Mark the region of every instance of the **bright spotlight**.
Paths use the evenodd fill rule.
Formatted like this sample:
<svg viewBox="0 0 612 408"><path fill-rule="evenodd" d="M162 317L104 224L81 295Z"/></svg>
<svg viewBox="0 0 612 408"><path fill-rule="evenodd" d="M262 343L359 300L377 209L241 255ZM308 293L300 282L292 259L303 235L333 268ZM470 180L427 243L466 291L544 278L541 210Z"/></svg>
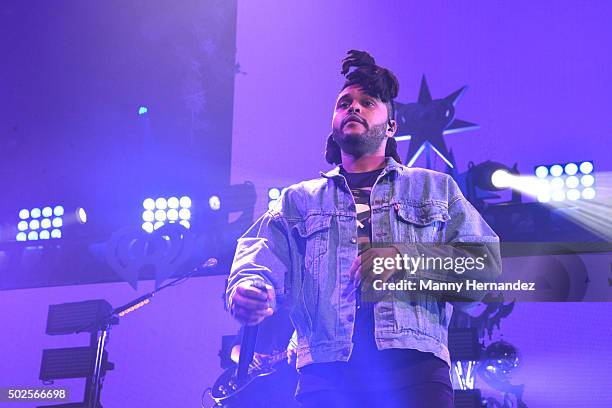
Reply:
<svg viewBox="0 0 612 408"><path fill-rule="evenodd" d="M160 210L155 211L154 217L156 221L163 222L166 220L166 213L164 210L160 209Z"/></svg>
<svg viewBox="0 0 612 408"><path fill-rule="evenodd" d="M18 214L20 220L17 225L18 232L16 235L16 241L43 240L54 238L60 238L61 234L60 230L63 226L64 207L60 205L54 206L37 207L30 209L21 209ZM54 234L50 230L55 229L59 231Z"/></svg>
<svg viewBox="0 0 612 408"><path fill-rule="evenodd" d="M595 194L596 195L595 189L588 187L590 188L585 188L582 192L582 198L588 200L595 198Z"/></svg>
<svg viewBox="0 0 612 408"><path fill-rule="evenodd" d="M559 202L564 200L565 198L565 192L561 190L556 190L552 192L552 200L555 201Z"/></svg>
<svg viewBox="0 0 612 408"><path fill-rule="evenodd" d="M580 191L576 189L572 189L567 192L567 199L574 201L579 199L581 195Z"/></svg>
<svg viewBox="0 0 612 408"><path fill-rule="evenodd" d="M569 163L565 165L565 172L568 176L572 176L576 174L578 170L578 166L574 163Z"/></svg>
<svg viewBox="0 0 612 408"><path fill-rule="evenodd" d="M493 186L500 189L504 188L508 188L511 184L512 179L512 175L507 171L503 169L499 169L494 171L491 177L491 182Z"/></svg>
<svg viewBox="0 0 612 408"><path fill-rule="evenodd" d="M48 218L52 216L52 211L51 207L46 207L42 209L42 216Z"/></svg>
<svg viewBox="0 0 612 408"><path fill-rule="evenodd" d="M567 187L571 189L575 189L580 183L578 177L572 175L572 176L567 177L565 181Z"/></svg>
<svg viewBox="0 0 612 408"><path fill-rule="evenodd" d="M182 220L189 220L191 216L191 214L190 210L186 208L182 208L179 212L179 218Z"/></svg>
<svg viewBox="0 0 612 408"><path fill-rule="evenodd" d="M586 187L591 187L594 183L594 178L591 174L587 174L587 175L582 176L580 181L583 186Z"/></svg>
<svg viewBox="0 0 612 408"><path fill-rule="evenodd" d="M62 234L60 229L53 229L51 232L51 237L54 238L61 238Z"/></svg>
<svg viewBox="0 0 612 408"><path fill-rule="evenodd" d="M138 113L139 115L143 115L147 113L148 112L148 108L144 106L140 106L142 107L139 107Z"/></svg>
<svg viewBox="0 0 612 408"><path fill-rule="evenodd" d="M171 197L167 200L168 208L172 209L176 209L178 208L180 203L178 198L176 197Z"/></svg>
<svg viewBox="0 0 612 408"><path fill-rule="evenodd" d="M87 215L85 210L81 207L80 206L77 210L77 221L81 224L85 224L87 221Z"/></svg>
<svg viewBox="0 0 612 408"><path fill-rule="evenodd" d="M563 173L563 167L560 165L554 165L550 167L550 174L555 177L560 177Z"/></svg>
<svg viewBox="0 0 612 408"><path fill-rule="evenodd" d="M168 220L172 222L178 220L178 211L175 209L170 209L169 211L168 209L167 216Z"/></svg>
<svg viewBox="0 0 612 408"><path fill-rule="evenodd" d="M545 166L539 166L535 169L535 173L538 178L544 178L548 176L549 172L548 173L548 168Z"/></svg>
<svg viewBox="0 0 612 408"><path fill-rule="evenodd" d="M268 196L270 200L275 200L279 198L281 194L281 192L279 188L273 187L275 188L270 188L268 191Z"/></svg>
<svg viewBox="0 0 612 408"><path fill-rule="evenodd" d="M593 163L588 161L587 161L580 163L580 172L584 174L590 174L593 170Z"/></svg>
<svg viewBox="0 0 612 408"><path fill-rule="evenodd" d="M143 201L143 207L147 210L153 210L155 207L155 202L152 198L148 198Z"/></svg>
<svg viewBox="0 0 612 408"><path fill-rule="evenodd" d="M183 196L179 199L176 195L168 198L162 197L154 198L148 198L143 201L142 224L143 231L150 233L164 225L167 222L172 223L177 222L181 219L181 214L188 219L191 217L191 212L189 209L191 206L191 199L187 196Z"/></svg>
<svg viewBox="0 0 612 408"><path fill-rule="evenodd" d="M159 210L165 210L167 207L167 202L165 198L159 197L161 198L157 198L155 202L155 207Z"/></svg>
<svg viewBox="0 0 612 408"><path fill-rule="evenodd" d="M209 205L211 209L215 211L219 210L221 206L221 202L219 197L216 195L214 195L209 198Z"/></svg>
<svg viewBox="0 0 612 408"><path fill-rule="evenodd" d="M179 201L180 205L180 207L185 208L190 208L192 203L190 197L186 196L182 196Z"/></svg>

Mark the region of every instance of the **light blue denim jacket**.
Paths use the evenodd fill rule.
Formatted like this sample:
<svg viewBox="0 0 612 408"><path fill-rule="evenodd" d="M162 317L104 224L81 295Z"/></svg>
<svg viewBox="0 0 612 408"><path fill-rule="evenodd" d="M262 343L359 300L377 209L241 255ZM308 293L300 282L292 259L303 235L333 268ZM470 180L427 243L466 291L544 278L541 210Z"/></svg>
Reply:
<svg viewBox="0 0 612 408"><path fill-rule="evenodd" d="M272 307L289 306L291 318L297 332L297 368L313 363L340 361L348 361L352 351L352 339L356 309L355 291L348 275L350 266L358 254L355 201L337 166L317 179L302 182L286 189L274 209L269 210L239 239L228 283L226 297L229 307L238 284L246 280L262 279L275 288L276 302ZM409 244L423 242L451 243L460 242L498 242L497 236L463 195L452 178L445 174L423 169L406 167L387 157L386 166L375 183L370 196L372 243L395 243L399 251L410 252ZM428 294L418 292L408 301L379 301L374 306L376 344L379 349L408 348L432 353L450 365L450 357L447 345L448 327L454 304L440 301ZM500 256L498 247L488 256L495 267L480 274L479 280L493 281L499 273ZM450 280L469 278L467 273L462 276L447 276ZM484 294L476 294L472 301L478 301Z"/></svg>

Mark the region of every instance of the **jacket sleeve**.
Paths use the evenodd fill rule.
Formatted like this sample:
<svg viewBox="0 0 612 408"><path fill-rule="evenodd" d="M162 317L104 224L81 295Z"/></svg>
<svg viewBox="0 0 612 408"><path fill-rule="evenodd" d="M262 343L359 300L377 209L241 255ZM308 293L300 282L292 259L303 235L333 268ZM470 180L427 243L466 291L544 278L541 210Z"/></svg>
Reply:
<svg viewBox="0 0 612 408"><path fill-rule="evenodd" d="M237 287L241 282L260 280L274 288L276 301L270 306L275 310L289 290L290 275L292 270L292 266L289 237L287 224L278 211L270 210L258 219L246 232L243 236L238 239L237 246L230 273L226 290L226 307L230 308Z"/></svg>

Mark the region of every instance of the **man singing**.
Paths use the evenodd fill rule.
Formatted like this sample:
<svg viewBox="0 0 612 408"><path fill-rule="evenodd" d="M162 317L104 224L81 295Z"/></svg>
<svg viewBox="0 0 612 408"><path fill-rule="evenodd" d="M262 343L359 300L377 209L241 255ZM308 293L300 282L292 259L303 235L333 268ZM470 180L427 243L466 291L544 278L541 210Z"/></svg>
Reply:
<svg viewBox="0 0 612 408"><path fill-rule="evenodd" d="M352 50L343 61L341 73L347 78L336 100L325 156L327 161L338 166L320 177L288 187L276 207L265 214L239 239L227 290L228 308L236 319L247 325L255 325L270 315L279 307L288 307L297 335L297 362L299 381L296 396L302 407L338 406L343 407L453 407L453 395L449 372L451 363L447 344L448 326L454 307L460 306L459 300L470 302L481 300L483 293L465 293L453 300L430 293L420 292L395 296L388 293L371 296L374 280L387 282L406 277L406 270L400 267L388 269L382 274L373 271L373 259L418 254L414 246L423 243L452 246L457 243L484 244L499 242L497 236L463 196L455 182L446 174L401 165L393 137L398 127L394 119L394 98L398 96L399 85L394 73L377 65L369 53ZM491 267L473 274L436 271L423 272L420 276L439 281L450 281L469 278L492 281L499 273L499 251L488 249L487 262ZM266 292L252 286L256 280L264 281Z"/></svg>

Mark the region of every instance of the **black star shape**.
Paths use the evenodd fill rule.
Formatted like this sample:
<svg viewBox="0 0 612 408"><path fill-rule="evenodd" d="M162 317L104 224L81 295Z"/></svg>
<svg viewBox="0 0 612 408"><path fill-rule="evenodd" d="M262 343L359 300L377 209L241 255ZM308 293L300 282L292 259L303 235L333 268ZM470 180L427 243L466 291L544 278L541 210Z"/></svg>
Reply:
<svg viewBox="0 0 612 408"><path fill-rule="evenodd" d="M402 104L396 102L396 118L398 126L396 136L400 141L403 136L410 136L410 144L406 160L407 166L412 166L423 151L428 148L437 153L445 162L448 167L454 168L454 161L449 154L443 136L449 134L458 133L479 128L476 124L455 118L455 105L466 90L466 85L442 99L432 99L425 76L423 74L417 103Z"/></svg>

